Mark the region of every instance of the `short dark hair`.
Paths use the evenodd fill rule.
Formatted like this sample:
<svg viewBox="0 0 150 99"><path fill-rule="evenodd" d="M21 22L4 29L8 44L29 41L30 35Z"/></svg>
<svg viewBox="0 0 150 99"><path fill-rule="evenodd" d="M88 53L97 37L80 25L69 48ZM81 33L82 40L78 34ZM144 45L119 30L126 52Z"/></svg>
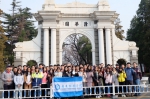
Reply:
<svg viewBox="0 0 150 99"><path fill-rule="evenodd" d="M24 68L26 66L27 68L27 65L23 65Z"/></svg>
<svg viewBox="0 0 150 99"><path fill-rule="evenodd" d="M126 63L131 65L131 63L130 62Z"/></svg>
<svg viewBox="0 0 150 99"><path fill-rule="evenodd" d="M110 64L107 64L107 66L110 66Z"/></svg>
<svg viewBox="0 0 150 99"><path fill-rule="evenodd" d="M138 64L135 62L133 62L133 64Z"/></svg>
<svg viewBox="0 0 150 99"><path fill-rule="evenodd" d="M119 66L119 64L116 64L116 66Z"/></svg>
<svg viewBox="0 0 150 99"><path fill-rule="evenodd" d="M21 65L18 65L19 68Z"/></svg>
<svg viewBox="0 0 150 99"><path fill-rule="evenodd" d="M41 64L40 62L39 66L42 65L43 66L42 62Z"/></svg>

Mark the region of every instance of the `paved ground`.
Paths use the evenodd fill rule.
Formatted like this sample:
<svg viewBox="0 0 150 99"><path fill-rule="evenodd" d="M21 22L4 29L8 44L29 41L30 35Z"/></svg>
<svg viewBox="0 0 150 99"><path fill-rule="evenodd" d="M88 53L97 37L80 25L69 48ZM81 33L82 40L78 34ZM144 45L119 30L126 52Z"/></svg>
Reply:
<svg viewBox="0 0 150 99"><path fill-rule="evenodd" d="M146 93L148 94L144 94L138 97L130 98L133 99L150 99L150 93Z"/></svg>
<svg viewBox="0 0 150 99"><path fill-rule="evenodd" d="M150 93L145 93L147 94L142 94L141 96L135 97L136 96L132 97L118 97L118 99L150 99ZM99 98L102 99L110 99L112 98L108 98L104 97L106 98ZM88 99L99 99L97 98L85 98Z"/></svg>

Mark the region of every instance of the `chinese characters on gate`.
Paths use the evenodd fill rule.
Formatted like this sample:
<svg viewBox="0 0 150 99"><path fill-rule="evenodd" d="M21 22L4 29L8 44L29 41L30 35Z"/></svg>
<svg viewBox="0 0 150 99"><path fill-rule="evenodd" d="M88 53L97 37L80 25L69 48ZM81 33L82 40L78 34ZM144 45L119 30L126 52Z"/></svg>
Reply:
<svg viewBox="0 0 150 99"><path fill-rule="evenodd" d="M87 27L88 26L88 22L84 22L84 27ZM69 26L69 22L65 22L65 26ZM79 26L79 22L75 22L75 26Z"/></svg>

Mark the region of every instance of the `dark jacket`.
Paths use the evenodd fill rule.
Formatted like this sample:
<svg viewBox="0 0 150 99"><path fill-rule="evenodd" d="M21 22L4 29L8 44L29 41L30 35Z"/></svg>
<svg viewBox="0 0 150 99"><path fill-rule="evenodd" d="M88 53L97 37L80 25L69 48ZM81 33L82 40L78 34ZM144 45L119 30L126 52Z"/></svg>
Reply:
<svg viewBox="0 0 150 99"><path fill-rule="evenodd" d="M98 82L97 81L99 80L99 76L98 72L94 71L93 76L93 81L95 86L98 86Z"/></svg>
<svg viewBox="0 0 150 99"><path fill-rule="evenodd" d="M137 72L140 70L137 68L133 68L133 69L135 72L134 76L133 74L133 78L134 80L138 79L142 79L142 75L141 72Z"/></svg>
<svg viewBox="0 0 150 99"><path fill-rule="evenodd" d="M69 77L68 72L64 71L62 74L62 77Z"/></svg>
<svg viewBox="0 0 150 99"><path fill-rule="evenodd" d="M40 86L41 82L42 84L42 79L40 78L32 78L32 84L33 88L35 86Z"/></svg>
<svg viewBox="0 0 150 99"><path fill-rule="evenodd" d="M33 87L37 87L41 85L39 84L42 84L42 80L43 74L41 73L35 74L37 73L33 73L32 76L32 85Z"/></svg>
<svg viewBox="0 0 150 99"><path fill-rule="evenodd" d="M72 76L75 77L79 77L79 76L78 72L73 73L73 70L72 72Z"/></svg>

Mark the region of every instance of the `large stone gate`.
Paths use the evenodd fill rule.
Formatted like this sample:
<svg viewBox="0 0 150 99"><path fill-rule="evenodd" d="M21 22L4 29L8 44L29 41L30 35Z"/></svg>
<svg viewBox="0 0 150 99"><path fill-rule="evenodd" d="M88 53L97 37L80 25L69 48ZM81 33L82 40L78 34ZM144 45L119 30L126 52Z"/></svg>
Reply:
<svg viewBox="0 0 150 99"><path fill-rule="evenodd" d="M117 38L115 34L115 27L114 22L118 16L118 15L115 11L111 11L108 3L107 0L99 0L98 4L87 4L78 2L74 2L62 5L55 4L54 0L45 0L45 2L43 5L42 10L38 11L39 12L34 15L38 23L38 36L34 39L30 41L28 41L16 43L16 49L15 47L14 51L16 54L15 65L22 65L26 64L28 60L34 60L38 62L36 63L43 63L47 66L51 64L53 65L56 64L62 64L62 45L66 37L70 35L75 33L79 33L84 35L88 37L91 43L92 47L91 52L92 50L92 63L93 65L101 63L108 64L115 64L118 59L122 58L126 60L127 61L134 62L132 61L138 62L137 53L138 49L135 42L123 41Z"/></svg>

